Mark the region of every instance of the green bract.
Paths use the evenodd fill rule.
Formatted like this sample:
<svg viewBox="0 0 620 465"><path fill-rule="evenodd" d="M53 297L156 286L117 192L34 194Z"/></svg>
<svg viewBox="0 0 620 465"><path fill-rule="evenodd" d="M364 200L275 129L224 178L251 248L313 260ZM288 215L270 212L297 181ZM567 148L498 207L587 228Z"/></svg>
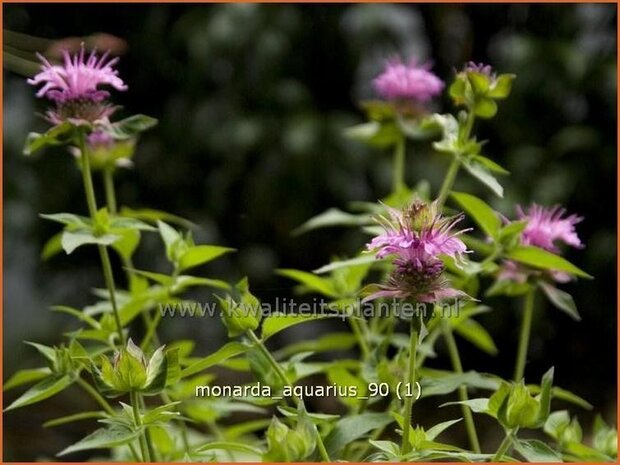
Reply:
<svg viewBox="0 0 620 465"><path fill-rule="evenodd" d="M169 353L165 353L163 346L157 349L148 360L141 349L129 339L126 347L115 353L111 362L106 356L100 356L101 367L93 367L96 384L101 393L109 397L115 397L124 393L133 392L140 392L150 396L160 393L166 385L169 371L176 370L176 358Z"/></svg>

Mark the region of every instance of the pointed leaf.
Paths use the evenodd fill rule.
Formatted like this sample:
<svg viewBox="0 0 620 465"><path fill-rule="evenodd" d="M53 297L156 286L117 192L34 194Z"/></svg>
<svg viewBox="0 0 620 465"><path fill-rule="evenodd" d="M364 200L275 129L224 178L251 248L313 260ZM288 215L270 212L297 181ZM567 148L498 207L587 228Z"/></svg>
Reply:
<svg viewBox="0 0 620 465"><path fill-rule="evenodd" d="M489 237L497 237L501 226L501 221L498 215L490 206L480 199L470 194L458 192L453 192L451 195L461 207Z"/></svg>
<svg viewBox="0 0 620 465"><path fill-rule="evenodd" d="M53 396L66 388L72 384L73 380L68 374L60 377L51 376L40 381L23 394L3 411L8 411L28 405L39 402Z"/></svg>
<svg viewBox="0 0 620 465"><path fill-rule="evenodd" d="M515 248L507 254L507 257L530 266L544 269L562 271L581 277L591 279L592 277L562 257L542 249L531 246L524 246Z"/></svg>

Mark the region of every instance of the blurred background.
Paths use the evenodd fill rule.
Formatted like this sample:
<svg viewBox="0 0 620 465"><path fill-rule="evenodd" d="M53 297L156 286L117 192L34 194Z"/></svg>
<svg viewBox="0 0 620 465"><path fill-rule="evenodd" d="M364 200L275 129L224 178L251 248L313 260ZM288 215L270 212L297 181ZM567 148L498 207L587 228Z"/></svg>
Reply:
<svg viewBox="0 0 620 465"><path fill-rule="evenodd" d="M508 216L514 216L514 203L561 204L586 218L577 229L587 248L569 252L568 258L596 278L563 286L574 296L584 320L578 323L545 304L536 313L527 374L534 383L553 364L558 385L585 397L609 421L615 424L616 392L616 6L603 4L563 5L253 5L34 5L4 4L5 37L24 48L45 50L59 45L47 41L90 36L99 46L123 55L118 68L130 91L113 95L125 115L144 113L158 118L161 124L143 136L134 160L136 168L118 173L119 203L136 208L151 207L176 213L197 223L196 241L236 247L238 252L200 269L201 274L233 281L248 275L255 294L266 300L292 295L292 283L273 275L277 267L311 270L328 262L333 255L353 255L367 239L353 229L320 230L296 237L290 231L332 205L344 209L353 200L375 201L390 193L390 155L343 138L343 129L364 120L358 102L373 97L369 81L380 71L386 58L396 54L432 61L436 74L449 81L466 60L489 62L499 71L518 74L513 92L492 121L478 123L477 135L489 140L484 153L509 169L505 199L497 200L463 175L455 188L472 190ZM29 159L20 154L27 132L46 128L46 123L34 114L45 109L21 74L33 71L29 55L5 47L3 142L4 194L4 380L18 368L41 365L39 357L22 339L54 345L75 323L47 310L54 303L81 307L94 300L88 289L102 285L97 255L85 249L41 263L41 247L58 227L37 217L39 212L85 212L80 176L70 156L62 150L48 150ZM4 415L4 460L25 461L48 458L92 429L93 424L76 423L60 428L42 429L42 421L93 406L76 391L69 390L45 402ZM498 344L499 355L492 357L459 340L465 367L510 377L514 361L519 319L518 303L499 298L489 301L494 311L480 318ZM224 331L219 321L168 318L163 324L164 340L196 338L198 354L206 354L224 342ZM408 146L407 177L410 185L425 177L436 191L446 169L446 158L430 151L427 143ZM146 237L136 258L137 268L168 271L157 237ZM314 331L288 332L288 338L312 338L339 323L314 325ZM457 413L425 409L423 425ZM594 413L575 409L588 431ZM440 357L428 363L439 368L449 368L440 346ZM436 103L438 111L453 111L448 99ZM5 405L19 393L6 393ZM208 292L194 297L208 300Z"/></svg>

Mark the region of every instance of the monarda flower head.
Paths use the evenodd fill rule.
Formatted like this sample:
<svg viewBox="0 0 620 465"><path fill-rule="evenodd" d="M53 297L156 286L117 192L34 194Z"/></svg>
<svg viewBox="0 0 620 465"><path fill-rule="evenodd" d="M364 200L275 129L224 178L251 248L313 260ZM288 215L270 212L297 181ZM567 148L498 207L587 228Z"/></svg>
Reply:
<svg viewBox="0 0 620 465"><path fill-rule="evenodd" d="M566 210L558 205L551 207L544 207L536 204L532 204L524 210L520 205L516 207L518 220L526 222L519 239L521 244L525 246L535 246L553 253L559 253L562 244L577 248L584 247L576 232L575 225L584 219L574 214L566 216ZM506 261L502 264L497 280L508 280L524 284L533 270L512 261ZM564 272L552 270L546 273L553 280L559 282L567 282L573 277L569 274Z"/></svg>
<svg viewBox="0 0 620 465"><path fill-rule="evenodd" d="M450 288L448 280L444 276L445 265L440 257L445 256L453 258L457 264L463 260L464 254L468 252L465 245L458 237L464 230L454 232L454 226L462 219L462 215L449 218L445 218L438 214L436 204L428 204L416 201L402 212L389 208L389 217L378 218L386 231L375 238L367 245L368 249L376 252L377 259L392 256L394 268L386 284L379 286L379 290L365 300L370 300L380 297L410 298L416 302L429 303L452 297L464 295L461 291Z"/></svg>
<svg viewBox="0 0 620 465"><path fill-rule="evenodd" d="M482 63L477 63L470 61L465 65L464 70L466 72L476 72L484 75L488 77L495 78L495 73L493 72L493 68L489 65Z"/></svg>
<svg viewBox="0 0 620 465"><path fill-rule="evenodd" d="M416 61L412 60L407 64L399 59L392 59L386 63L384 71L377 77L373 81L374 88L381 97L388 100L408 101L412 101L416 103L425 103L429 101L434 97L440 94L444 87L443 81L430 71L430 65L418 65Z"/></svg>
<svg viewBox="0 0 620 465"><path fill-rule="evenodd" d="M525 210L520 206L517 207L517 211L518 219L526 222L526 226L521 236L521 241L523 245L532 245L555 253L559 252L558 243L563 243L570 246L578 248L582 248L583 246L575 230L575 225L582 221L583 218L573 214L566 217L566 210L557 205L549 208L546 208L536 204L533 204Z"/></svg>
<svg viewBox="0 0 620 465"><path fill-rule="evenodd" d="M37 54L42 63L41 72L26 82L32 85L38 85L43 84L37 93L37 97L44 97L55 103L56 107L46 113L47 119L54 124L59 124L66 121L76 124L80 124L84 122L91 123L101 120L105 120L116 110L107 100L111 94L101 86L109 86L122 92L128 88L118 76L118 72L113 66L117 63L118 58L108 59L108 52L99 57L93 50L87 58L83 44L80 51L71 56L67 50L63 51L64 61L62 65L53 65L41 54Z"/></svg>

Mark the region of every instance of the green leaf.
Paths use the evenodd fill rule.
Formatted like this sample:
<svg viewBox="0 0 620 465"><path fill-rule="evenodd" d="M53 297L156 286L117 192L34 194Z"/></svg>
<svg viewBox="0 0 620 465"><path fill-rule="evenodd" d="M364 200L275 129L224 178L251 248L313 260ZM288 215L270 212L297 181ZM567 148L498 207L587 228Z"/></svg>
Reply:
<svg viewBox="0 0 620 465"><path fill-rule="evenodd" d="M223 450L237 452L248 453L254 455L262 455L263 451L260 449L246 444L234 442L227 442L222 441L218 442L213 442L200 446L195 451L199 453L205 452L211 450Z"/></svg>
<svg viewBox="0 0 620 465"><path fill-rule="evenodd" d="M61 244L67 255L70 254L78 247L88 244L95 244L109 246L118 240L119 236L110 234L106 234L99 236L95 236L90 230L83 230L73 231L65 230L62 235Z"/></svg>
<svg viewBox="0 0 620 465"><path fill-rule="evenodd" d="M368 385L359 377L354 375L344 367L340 366L332 366L327 371L327 378L329 383L338 385L345 389L348 389L352 387L356 387L357 396L363 397L368 394ZM353 407L360 405L361 400L356 397L350 396L341 396L337 398L344 404Z"/></svg>
<svg viewBox="0 0 620 465"><path fill-rule="evenodd" d="M335 298L338 297L337 293L334 289L332 284L329 279L323 278L315 274L293 269L279 269L275 272L280 275L294 280L300 283L306 287L311 291L317 292L326 296Z"/></svg>
<svg viewBox="0 0 620 465"><path fill-rule="evenodd" d="M50 347L40 344L28 341L24 343L33 347L46 358L49 362L55 363L56 359L56 352L54 348Z"/></svg>
<svg viewBox="0 0 620 465"><path fill-rule="evenodd" d="M41 255L41 259L45 261L53 257L59 253L63 250L61 242L63 231L61 231L51 237L45 244L42 250Z"/></svg>
<svg viewBox="0 0 620 465"><path fill-rule="evenodd" d="M558 309L563 311L576 321L580 321L581 318L576 307L576 305L571 295L557 288L551 284L546 282L540 281L539 286L552 304Z"/></svg>
<svg viewBox="0 0 620 465"><path fill-rule="evenodd" d="M480 155L473 155L469 158L482 165L491 171L503 175L507 175L511 173L494 161L484 156Z"/></svg>
<svg viewBox="0 0 620 465"><path fill-rule="evenodd" d="M565 430L570 426L571 420L568 411L563 410L551 413L548 417L544 425L543 430L554 439L559 442L561 441Z"/></svg>
<svg viewBox="0 0 620 465"><path fill-rule="evenodd" d="M233 341L226 344L217 351L204 358L194 362L181 372L181 377L186 377L207 369L233 357L245 353L249 348L249 347L241 343Z"/></svg>
<svg viewBox="0 0 620 465"><path fill-rule="evenodd" d="M174 250L177 244L183 240L181 234L173 228L167 224L162 221L157 221L158 228L161 236L166 248L166 254L169 261L174 262L175 258L174 254Z"/></svg>
<svg viewBox="0 0 620 465"><path fill-rule="evenodd" d="M496 195L501 198L503 197L503 188L487 167L480 163L473 160L466 159L463 163L463 167L473 176L490 189Z"/></svg>
<svg viewBox="0 0 620 465"><path fill-rule="evenodd" d="M179 268L181 271L207 263L227 253L235 251L235 249L225 247L209 245L192 246L180 257Z"/></svg>
<svg viewBox="0 0 620 465"><path fill-rule="evenodd" d="M325 441L325 446L331 456L336 456L340 450L352 442L363 437L368 433L378 428L384 427L393 422L393 417L387 413L364 413L353 416L344 418L338 421L331 432L327 437Z"/></svg>
<svg viewBox="0 0 620 465"><path fill-rule="evenodd" d="M133 255L140 242L141 235L139 230L131 229L114 229L114 235L118 236L118 239L112 244L112 248L126 261L130 259Z"/></svg>
<svg viewBox="0 0 620 465"><path fill-rule="evenodd" d="M68 374L60 377L51 376L44 379L29 389L4 410L5 412L28 405L39 402L53 396L66 388L72 384L73 380Z"/></svg>
<svg viewBox="0 0 620 465"><path fill-rule="evenodd" d="M314 321L327 317L329 315L304 315L296 314L274 313L265 318L263 322L262 329L261 338L265 340L286 329L299 324L307 322Z"/></svg>
<svg viewBox="0 0 620 465"><path fill-rule="evenodd" d="M544 462L556 462L554 463L562 462L562 457L555 451L546 444L539 440L534 439L528 440L518 440L513 441L515 450L521 454L527 461L539 463Z"/></svg>
<svg viewBox="0 0 620 465"><path fill-rule="evenodd" d="M282 356L279 358L287 358L292 355L303 352L320 352L344 350L349 350L357 344L355 336L350 333L340 332L333 332L320 337L318 339L306 340L293 343L279 350L275 355Z"/></svg>
<svg viewBox="0 0 620 465"><path fill-rule="evenodd" d="M514 249L507 254L507 258L512 259L524 264L539 268L566 272L580 277L592 279L592 277L562 257L542 249L532 246L523 246Z"/></svg>
<svg viewBox="0 0 620 465"><path fill-rule="evenodd" d="M510 428L520 427L533 428L537 426L540 416L540 405L538 401L532 397L526 386L522 382L512 385L506 408L506 420L505 425Z"/></svg>
<svg viewBox="0 0 620 465"><path fill-rule="evenodd" d="M513 74L501 74L495 80L492 85L488 92L488 96L494 99L504 99L508 97L511 91L513 80L517 77Z"/></svg>
<svg viewBox="0 0 620 465"><path fill-rule="evenodd" d="M464 100L465 96L466 87L466 83L464 79L457 78L449 87L449 95L456 101L454 102L458 104Z"/></svg>
<svg viewBox="0 0 620 465"><path fill-rule="evenodd" d="M21 386L25 384L29 384L40 380L47 377L51 374L51 370L46 367L41 368L23 369L18 371L11 376L3 385L3 391L5 391Z"/></svg>
<svg viewBox="0 0 620 465"><path fill-rule="evenodd" d="M458 192L453 192L451 195L454 199L487 235L491 237L497 237L501 226L501 221L498 215L490 206L480 199L470 194Z"/></svg>
<svg viewBox="0 0 620 465"><path fill-rule="evenodd" d="M324 274L341 268L345 268L353 266L362 265L372 263L380 262L382 260L377 260L373 254L364 254L357 257L340 261L336 261L329 264L321 267L313 271L313 273L320 274Z"/></svg>
<svg viewBox="0 0 620 465"><path fill-rule="evenodd" d="M372 121L373 122L364 123L354 126L345 130L345 136L349 138L369 145L374 147L383 148L387 148L393 146L403 137L398 125L391 121L380 122Z"/></svg>
<svg viewBox="0 0 620 465"><path fill-rule="evenodd" d="M498 350L491 336L485 328L476 321L472 319L467 319L455 327L455 332L483 351L491 355L497 354Z"/></svg>
<svg viewBox="0 0 620 465"><path fill-rule="evenodd" d="M45 133L41 134L32 132L28 134L25 145L23 149L23 154L28 156L39 150L47 146L54 146L68 143L71 139L73 135L74 126L70 122L65 122L61 124L54 126Z"/></svg>
<svg viewBox="0 0 620 465"><path fill-rule="evenodd" d="M473 412L478 413L487 413L489 410L489 399L485 398L473 398L475 399L470 399L462 401L447 402L439 406L441 407L453 405L464 405L470 408Z"/></svg>
<svg viewBox="0 0 620 465"><path fill-rule="evenodd" d="M78 442L66 448L57 455L62 456L71 453L85 450L114 448L115 447L126 444L136 439L142 431L138 430L134 431L124 425L114 424L108 427L98 429Z"/></svg>
<svg viewBox="0 0 620 465"><path fill-rule="evenodd" d="M91 222L89 218L69 213L59 213L55 214L40 214L39 216L44 219L55 222L63 224L75 228L79 228L83 227L86 228L91 226Z"/></svg>
<svg viewBox="0 0 620 465"><path fill-rule="evenodd" d="M439 376L431 376L430 374L423 376L420 382L422 389L421 397L425 397L448 394L457 390L461 385L465 385L485 389L495 389L497 386L497 380L474 371L470 371L463 373L458 373L448 372Z"/></svg>
<svg viewBox="0 0 620 465"><path fill-rule="evenodd" d="M108 131L112 137L118 140L124 140L132 138L145 131L153 127L157 124L157 119L145 115L137 114L139 115L134 115L117 122L111 124Z"/></svg>
<svg viewBox="0 0 620 465"><path fill-rule="evenodd" d="M540 406L539 421L543 425L550 413L550 407L552 395L552 386L554 373L554 369L552 366L543 376L541 382L541 392L539 400Z"/></svg>
<svg viewBox="0 0 620 465"><path fill-rule="evenodd" d="M74 308L66 306L51 306L52 311L68 314L89 325L94 329L98 329L102 326L96 320L85 313L84 312Z"/></svg>
<svg viewBox="0 0 620 465"><path fill-rule="evenodd" d="M292 233L294 235L300 235L312 230L335 226L362 226L372 224L372 216L365 214L353 214L345 212L335 208L330 208L324 212L310 219L295 229Z"/></svg>
<svg viewBox="0 0 620 465"><path fill-rule="evenodd" d="M83 412L61 417L46 422L41 425L45 428L58 426L77 421L91 419L99 419L106 418L106 414L102 412L98 411L91 411L87 412Z"/></svg>
<svg viewBox="0 0 620 465"><path fill-rule="evenodd" d="M461 421L463 419L458 417L458 419L446 421L438 424L432 427L426 431L426 436L427 440L433 440L440 434L451 426Z"/></svg>
<svg viewBox="0 0 620 465"><path fill-rule="evenodd" d="M489 89L491 82L491 78L486 74L474 71L469 71L466 73L469 81L474 92L479 95L485 95Z"/></svg>
<svg viewBox="0 0 620 465"><path fill-rule="evenodd" d="M195 224L188 220L173 214L158 210L152 209L133 209L123 206L120 211L120 215L123 217L128 217L135 218L155 223L159 220L175 224L188 229L196 228Z"/></svg>
<svg viewBox="0 0 620 465"><path fill-rule="evenodd" d="M495 116L497 112L498 107L496 102L489 98L481 98L477 100L474 106L474 112L479 118L489 119Z"/></svg>

